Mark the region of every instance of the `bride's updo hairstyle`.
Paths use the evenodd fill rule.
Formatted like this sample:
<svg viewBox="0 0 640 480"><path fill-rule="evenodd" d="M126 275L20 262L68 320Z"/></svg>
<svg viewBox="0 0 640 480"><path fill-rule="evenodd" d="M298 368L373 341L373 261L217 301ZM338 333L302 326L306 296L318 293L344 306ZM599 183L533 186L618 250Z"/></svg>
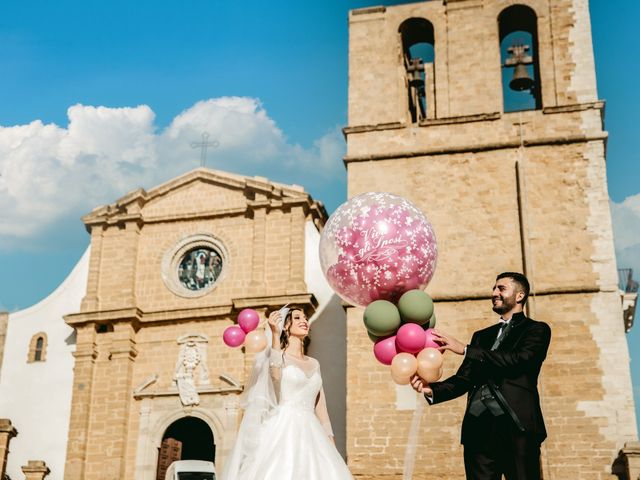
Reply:
<svg viewBox="0 0 640 480"><path fill-rule="evenodd" d="M300 311L304 313L304 308L294 305L288 308L290 308L284 320L283 327L280 337L280 346L283 351L288 347L289 343L290 331L292 324L292 316L294 311ZM309 338L310 337L306 336L303 342L303 349L305 353L310 342Z"/></svg>

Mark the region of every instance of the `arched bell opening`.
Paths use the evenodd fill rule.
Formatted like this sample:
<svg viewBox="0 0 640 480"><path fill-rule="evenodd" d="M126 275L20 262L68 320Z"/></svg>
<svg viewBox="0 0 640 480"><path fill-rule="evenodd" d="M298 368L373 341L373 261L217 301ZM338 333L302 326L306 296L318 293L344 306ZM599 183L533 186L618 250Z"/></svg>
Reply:
<svg viewBox="0 0 640 480"><path fill-rule="evenodd" d="M542 109L540 80L537 26L537 16L531 8L523 5L514 5L502 11L498 18L501 60L501 66L504 112Z"/></svg>

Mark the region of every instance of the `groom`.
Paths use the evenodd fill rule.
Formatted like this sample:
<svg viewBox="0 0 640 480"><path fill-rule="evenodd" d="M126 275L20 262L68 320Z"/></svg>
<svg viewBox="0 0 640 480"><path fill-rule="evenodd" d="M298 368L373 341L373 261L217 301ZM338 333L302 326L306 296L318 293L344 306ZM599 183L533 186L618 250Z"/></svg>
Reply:
<svg viewBox="0 0 640 480"><path fill-rule="evenodd" d="M461 442L464 446L464 459L467 480L497 480L505 476L507 480L540 480L540 446L546 435L537 386L538 376L549 346L551 333L548 324L525 317L523 311L530 289L528 279L520 273L506 272L497 276L492 295L493 311L500 315L500 323L475 332L468 346L444 332L435 332L442 351L449 350L465 357L456 374L443 381L429 384L416 375L412 379L413 388L424 395L430 404L442 403L468 393L467 405L462 425Z"/></svg>

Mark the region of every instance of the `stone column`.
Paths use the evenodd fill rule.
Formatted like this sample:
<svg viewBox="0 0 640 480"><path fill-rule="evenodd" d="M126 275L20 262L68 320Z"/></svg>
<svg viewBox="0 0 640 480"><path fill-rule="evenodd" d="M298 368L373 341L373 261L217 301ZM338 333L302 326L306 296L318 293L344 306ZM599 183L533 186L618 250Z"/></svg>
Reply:
<svg viewBox="0 0 640 480"><path fill-rule="evenodd" d="M251 263L252 273L250 287L253 292L263 292L265 289L265 276L266 266L265 262L266 240L266 219L267 213L265 208L258 208L254 210L253 231L252 254L252 265Z"/></svg>
<svg viewBox="0 0 640 480"><path fill-rule="evenodd" d="M96 359L98 354L95 342L95 330L93 325L86 325L77 328L77 345L74 354L75 359L74 370L74 379L69 430L68 437L65 473L65 480L82 480L84 476L89 424L91 409L93 382Z"/></svg>
<svg viewBox="0 0 640 480"><path fill-rule="evenodd" d="M306 285L304 279L305 245L305 214L302 206L291 207L290 217L289 250L289 276L286 287L286 292L292 294L306 292Z"/></svg>
<svg viewBox="0 0 640 480"><path fill-rule="evenodd" d="M99 365L101 379L96 381L93 403L96 407L91 420L103 426L99 429L95 428L90 433L91 437L90 446L87 456L87 480L117 480L125 478L127 428L129 420L130 404L132 397L132 386L131 382L134 362L137 352L135 344L135 330L129 322L118 322L113 325L112 341L109 352L110 360Z"/></svg>
<svg viewBox="0 0 640 480"><path fill-rule="evenodd" d="M0 419L0 479L3 479L5 474L9 450L9 444L11 439L16 436L18 432L12 425L10 419Z"/></svg>
<svg viewBox="0 0 640 480"><path fill-rule="evenodd" d="M25 475L25 480L42 480L50 473L50 469L46 465L45 461L35 460L29 460L27 465L20 467Z"/></svg>
<svg viewBox="0 0 640 480"><path fill-rule="evenodd" d="M619 452L618 456L613 465L612 469L612 473L618 476L619 480L636 480L640 479L640 442L627 442Z"/></svg>

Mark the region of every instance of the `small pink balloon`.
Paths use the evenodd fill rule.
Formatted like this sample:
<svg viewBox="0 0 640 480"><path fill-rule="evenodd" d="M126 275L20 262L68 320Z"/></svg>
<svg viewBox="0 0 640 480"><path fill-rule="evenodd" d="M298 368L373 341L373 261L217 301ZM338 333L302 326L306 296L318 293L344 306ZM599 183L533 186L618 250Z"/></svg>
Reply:
<svg viewBox="0 0 640 480"><path fill-rule="evenodd" d="M433 348L437 349L441 346L436 342L436 338L433 334L433 328L429 328L424 331L425 339L425 343L424 347Z"/></svg>
<svg viewBox="0 0 640 480"><path fill-rule="evenodd" d="M413 323L408 323L401 326L398 330L396 336L396 344L399 351L406 352L414 354L422 350L425 346L425 332L420 325Z"/></svg>
<svg viewBox="0 0 640 480"><path fill-rule="evenodd" d="M396 344L396 336L389 336L391 337L382 338L377 341L374 345L373 349L375 358L381 363L385 365L391 365L393 359L397 353Z"/></svg>
<svg viewBox="0 0 640 480"><path fill-rule="evenodd" d="M251 309L243 309L239 314L237 318L238 324L242 330L246 333L250 332L256 329L258 325L260 320L259 315L255 310Z"/></svg>
<svg viewBox="0 0 640 480"><path fill-rule="evenodd" d="M223 340L226 345L230 347L234 348L238 347L242 345L245 339L246 334L238 325L234 325L225 329L223 336Z"/></svg>

